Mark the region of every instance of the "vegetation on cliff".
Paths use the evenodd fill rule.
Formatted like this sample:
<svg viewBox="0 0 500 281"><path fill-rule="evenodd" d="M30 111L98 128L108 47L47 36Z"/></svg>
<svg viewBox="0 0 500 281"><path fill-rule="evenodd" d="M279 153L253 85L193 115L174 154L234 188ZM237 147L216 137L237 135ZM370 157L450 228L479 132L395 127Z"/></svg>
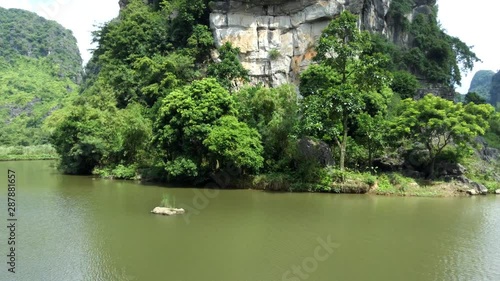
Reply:
<svg viewBox="0 0 500 281"><path fill-rule="evenodd" d="M54 21L47 20L39 16L34 13L18 9L5 9L0 7L0 57L2 57L8 62L14 62L18 57L23 56L36 59L45 58L47 62L57 68L57 75L71 79L74 83L79 83L82 77L82 62L76 40L71 31Z"/></svg>
<svg viewBox="0 0 500 281"><path fill-rule="evenodd" d="M48 145L51 128L44 125L51 113L69 103L76 95L78 91L77 81L81 80L82 71L81 60L76 41L71 32L55 22L46 20L33 13L21 10L0 8L0 118L3 122L0 128L0 146L7 147L1 151L12 154L1 157L5 159L45 158L54 158L55 153L49 152L43 145ZM40 145L40 147L27 150L15 146L33 146ZM39 156L33 155L34 151L40 152Z"/></svg>

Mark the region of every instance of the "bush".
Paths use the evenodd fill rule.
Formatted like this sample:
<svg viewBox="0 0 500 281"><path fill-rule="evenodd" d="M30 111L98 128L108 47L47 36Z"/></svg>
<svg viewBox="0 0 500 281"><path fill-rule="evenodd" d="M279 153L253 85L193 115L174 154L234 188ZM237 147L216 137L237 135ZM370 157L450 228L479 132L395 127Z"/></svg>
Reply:
<svg viewBox="0 0 500 281"><path fill-rule="evenodd" d="M175 208L175 197L171 197L167 194L164 194L161 201L160 206L160 207L171 208Z"/></svg>
<svg viewBox="0 0 500 281"><path fill-rule="evenodd" d="M290 175L282 173L273 173L269 174L255 176L252 182L253 188L262 190L277 191L289 191L293 190L292 185L293 180Z"/></svg>
<svg viewBox="0 0 500 281"><path fill-rule="evenodd" d="M382 193L386 193L393 192L394 190L394 188L389 179L388 175L384 174L378 177L378 191Z"/></svg>
<svg viewBox="0 0 500 281"><path fill-rule="evenodd" d="M198 168L195 162L190 159L184 158L185 157L180 157L172 161L167 162L165 165L165 169L167 172L169 177L173 178L177 178L182 176L189 177L194 177L198 176Z"/></svg>
<svg viewBox="0 0 500 281"><path fill-rule="evenodd" d="M93 174L103 178L120 179L129 180L133 180L138 178L137 173L137 169L136 165L125 166L121 164L115 167L95 168L92 173Z"/></svg>
<svg viewBox="0 0 500 281"><path fill-rule="evenodd" d="M48 145L41 145L37 146L17 146L13 147L5 146L0 146L0 161L28 160L53 160L58 158L58 154L52 146Z"/></svg>
<svg viewBox="0 0 500 281"><path fill-rule="evenodd" d="M281 55L281 53L275 48L274 48L269 51L269 58L270 60L274 60L278 59Z"/></svg>

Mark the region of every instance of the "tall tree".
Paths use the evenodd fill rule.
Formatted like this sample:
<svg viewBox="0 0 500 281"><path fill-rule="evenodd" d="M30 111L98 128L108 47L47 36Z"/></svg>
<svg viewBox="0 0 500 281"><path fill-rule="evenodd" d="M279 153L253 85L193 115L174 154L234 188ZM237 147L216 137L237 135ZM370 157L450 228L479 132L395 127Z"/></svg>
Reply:
<svg viewBox="0 0 500 281"><path fill-rule="evenodd" d="M393 124L393 132L401 138L409 138L416 142L424 144L428 151L429 157L429 178L433 178L436 160L441 154L446 147L453 143L456 145L466 145L472 141L477 135L483 135L489 126L488 121L494 110L492 106L484 104L478 105L471 103L464 106L462 103L455 103L430 94L428 94L423 99L416 101L409 99L404 100L403 102L400 116L396 118Z"/></svg>
<svg viewBox="0 0 500 281"><path fill-rule="evenodd" d="M303 104L306 131L310 129L320 129L321 133L320 137L326 140L332 140L340 147L340 169L344 171L350 119L360 112L369 110L374 115L385 101L381 93L388 81L388 74L382 66L387 59L378 53L372 54L367 53L371 48L371 41L368 33L359 30L357 26L358 18L345 10L337 19L333 20L323 32L320 38L315 59L320 64L311 67L302 74L301 79L300 91L305 98Z"/></svg>

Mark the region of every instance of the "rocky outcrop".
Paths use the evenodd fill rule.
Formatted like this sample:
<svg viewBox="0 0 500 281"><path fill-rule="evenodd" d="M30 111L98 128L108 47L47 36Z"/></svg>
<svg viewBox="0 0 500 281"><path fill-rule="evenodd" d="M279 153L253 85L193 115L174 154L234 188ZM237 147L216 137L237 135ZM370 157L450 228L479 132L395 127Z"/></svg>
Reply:
<svg viewBox="0 0 500 281"><path fill-rule="evenodd" d="M215 38L216 46L220 46L228 41L241 50L241 61L244 67L249 70L253 82L262 82L267 85L274 86L289 82L297 83L299 75L311 62L315 54L314 47L325 26L345 9L361 16L359 24L365 30L382 34L398 43L404 43L408 39L398 32L399 27L394 25L388 15L391 0L297 0L293 1L281 0L263 0L257 1L241 0L212 1L211 8L210 24ZM407 16L410 20L417 14L427 11L435 4L436 0L415 0L414 11Z"/></svg>
<svg viewBox="0 0 500 281"><path fill-rule="evenodd" d="M478 194L485 195L488 193L488 189L483 185L479 183L475 182L472 182L470 185L472 188L478 192Z"/></svg>
<svg viewBox="0 0 500 281"><path fill-rule="evenodd" d="M185 212L185 210L181 208L173 208L159 207L155 207L151 212L151 213L156 214L171 216L172 215L177 215L184 214Z"/></svg>
<svg viewBox="0 0 500 281"><path fill-rule="evenodd" d="M500 160L500 150L495 148L490 147L487 141L482 137L477 137L475 141L479 144L481 148L476 151L476 153L479 157L480 159L489 163L492 163L496 161Z"/></svg>
<svg viewBox="0 0 500 281"><path fill-rule="evenodd" d="M305 138L300 139L298 143L298 148L299 152L304 159L317 161L321 165L325 167L334 165L334 160L332 151L330 147L325 142L321 141L316 141L307 137L303 137Z"/></svg>

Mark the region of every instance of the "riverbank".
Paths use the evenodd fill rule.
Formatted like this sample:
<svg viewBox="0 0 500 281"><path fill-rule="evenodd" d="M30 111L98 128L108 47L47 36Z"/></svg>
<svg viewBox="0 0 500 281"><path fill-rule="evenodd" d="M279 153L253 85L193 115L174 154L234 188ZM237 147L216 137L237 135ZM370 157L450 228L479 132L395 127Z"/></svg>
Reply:
<svg viewBox="0 0 500 281"><path fill-rule="evenodd" d="M470 185L454 180L448 182L443 180L437 180L433 181L424 179L417 179L406 177L399 173L382 173L377 175L373 175L369 173L351 172L345 172L339 176L339 171L334 171L334 177L326 177L314 184L299 182L294 182L292 177L281 174L261 175L238 181L236 185L251 189L282 192L303 192L326 193L351 194L369 194L385 196L416 197L447 197L468 196L468 193L473 189ZM500 187L500 183L487 182L486 186L488 194L495 194Z"/></svg>
<svg viewBox="0 0 500 281"><path fill-rule="evenodd" d="M36 146L0 146L0 161L16 161L39 160L57 160L59 157L56 151L52 146L48 145L40 145Z"/></svg>
<svg viewBox="0 0 500 281"><path fill-rule="evenodd" d="M460 177L468 182L461 182L457 180L429 180L409 177L397 172L372 174L368 172L350 171L342 171L330 168L324 168L311 175L304 177L298 172L294 174L290 173L275 173L255 175L232 175L222 172L204 181L198 181L197 186L201 187L208 184L212 187L217 186L221 189L250 189L274 192L311 193L366 194L370 194L386 196L417 197L447 197L466 196L473 188L479 194L489 193L494 194L496 190L500 189L500 183L496 182L481 180L472 177L476 181L468 180L465 176ZM140 171L134 166L127 167L120 165L112 169L96 169L93 174L102 178L113 179L138 180L144 182L165 182L164 171L157 169L144 169ZM175 182L183 186L192 186L193 182ZM307 177L307 181L300 180ZM214 181L211 185L210 180Z"/></svg>

